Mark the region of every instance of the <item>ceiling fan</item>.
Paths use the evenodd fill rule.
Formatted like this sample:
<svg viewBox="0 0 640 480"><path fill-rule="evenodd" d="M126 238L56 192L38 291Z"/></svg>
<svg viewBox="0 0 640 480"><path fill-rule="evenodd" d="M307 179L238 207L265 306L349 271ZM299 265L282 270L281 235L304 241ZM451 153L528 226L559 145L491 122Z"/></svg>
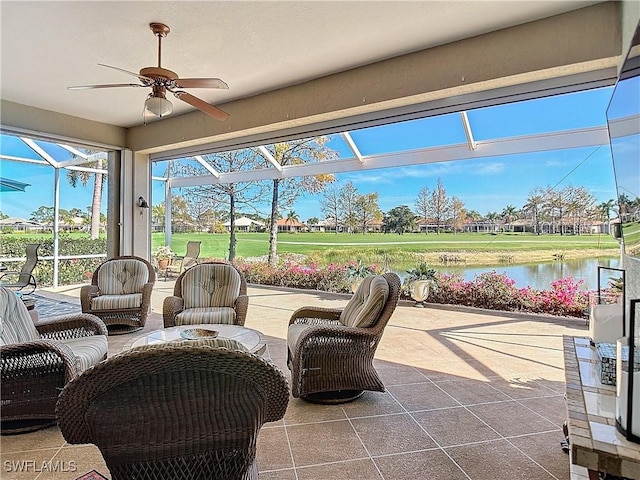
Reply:
<svg viewBox="0 0 640 480"><path fill-rule="evenodd" d="M180 89L183 88L205 88L228 89L228 85L219 78L179 78L175 72L161 67L161 40L169 34L170 29L167 25L160 23L150 23L151 30L158 38L158 67L144 67L137 73L112 66L103 64L98 64L136 77L140 80L140 84L132 83L73 86L67 88L71 90L80 90L125 87L150 87L152 90L145 102L145 111L158 117L162 117L172 114L173 104L165 97L167 90L180 100L219 120L226 120L229 116L226 112Z"/></svg>

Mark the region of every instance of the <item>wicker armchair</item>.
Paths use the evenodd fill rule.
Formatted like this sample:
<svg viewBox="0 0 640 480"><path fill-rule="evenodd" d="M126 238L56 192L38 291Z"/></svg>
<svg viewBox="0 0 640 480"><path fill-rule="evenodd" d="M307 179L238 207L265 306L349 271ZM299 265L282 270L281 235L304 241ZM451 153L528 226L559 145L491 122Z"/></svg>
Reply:
<svg viewBox="0 0 640 480"><path fill-rule="evenodd" d="M289 398L288 385L283 373L270 362L250 353L187 341L136 348L114 356L83 374L66 386L60 396L57 408L60 428L65 440L72 444L93 443L99 448L113 479L195 479L238 480L257 479L256 442L259 431L265 422L277 421L284 416Z"/></svg>
<svg viewBox="0 0 640 480"><path fill-rule="evenodd" d="M153 266L147 261L141 258L133 256L122 256L107 260L97 267L92 277L92 284L81 287L80 297L83 313L91 313L101 318L107 326L110 334L116 334L129 333L143 328L150 309L152 289L156 279L156 275Z"/></svg>
<svg viewBox="0 0 640 480"><path fill-rule="evenodd" d="M365 278L350 301L344 309L337 309L313 307L303 307L294 312L290 320L287 339L288 345L288 365L291 372L292 396L319 403L341 403L359 398L365 390L384 391L384 387L373 365L373 358L384 329L396 307L400 290L400 280L396 274L388 273L382 276L370 276Z"/></svg>
<svg viewBox="0 0 640 480"><path fill-rule="evenodd" d="M84 369L107 357L107 330L103 322L95 316L86 314L71 314L40 320L35 326L23 302L9 289L0 286L0 331L1 409L2 433L21 433L35 430L55 424L55 405L61 389L66 383L74 378Z"/></svg>
<svg viewBox="0 0 640 480"><path fill-rule="evenodd" d="M231 264L227 262L206 262L195 265L184 272L176 279L173 296L166 297L163 304L163 319L165 328L181 325L215 323L244 325L248 307L247 285L244 276Z"/></svg>

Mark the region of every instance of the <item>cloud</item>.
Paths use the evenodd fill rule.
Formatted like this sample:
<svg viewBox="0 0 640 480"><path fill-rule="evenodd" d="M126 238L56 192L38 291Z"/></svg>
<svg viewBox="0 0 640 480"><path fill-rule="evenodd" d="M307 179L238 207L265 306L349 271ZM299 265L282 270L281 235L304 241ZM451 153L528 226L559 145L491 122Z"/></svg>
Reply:
<svg viewBox="0 0 640 480"><path fill-rule="evenodd" d="M505 168L505 164L501 162L491 162L489 163L481 164L474 169L474 173L480 175L492 175L499 174L503 172Z"/></svg>

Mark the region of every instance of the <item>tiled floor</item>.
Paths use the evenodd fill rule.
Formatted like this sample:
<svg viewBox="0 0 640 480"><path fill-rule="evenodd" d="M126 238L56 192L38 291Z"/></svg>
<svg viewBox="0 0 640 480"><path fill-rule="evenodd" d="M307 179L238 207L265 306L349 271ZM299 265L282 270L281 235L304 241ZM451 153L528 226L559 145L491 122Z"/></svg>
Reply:
<svg viewBox="0 0 640 480"><path fill-rule="evenodd" d="M569 459L560 449L561 427L565 417L562 335L587 335L584 321L480 312L471 310L435 308L418 309L406 304L399 306L386 329L374 362L388 390L384 393L368 393L353 403L334 406L314 405L292 397L284 420L263 426L259 439L258 462L261 480L402 479L455 480L459 479L510 480L569 479ZM31 434L1 437L1 478L30 479L73 479L94 469L108 477L108 472L96 447L67 445L56 427ZM301 305L342 306L347 297L320 293L251 287L247 325L263 332L268 343L267 355L286 372L286 324L291 313ZM159 281L156 285L152 314L144 331L161 328L161 299L172 291L172 282ZM120 352L136 334L110 337L110 354ZM69 290L63 294L39 293L77 303L77 292ZM9 465L29 465L29 472L8 472ZM58 472L45 471L58 467Z"/></svg>

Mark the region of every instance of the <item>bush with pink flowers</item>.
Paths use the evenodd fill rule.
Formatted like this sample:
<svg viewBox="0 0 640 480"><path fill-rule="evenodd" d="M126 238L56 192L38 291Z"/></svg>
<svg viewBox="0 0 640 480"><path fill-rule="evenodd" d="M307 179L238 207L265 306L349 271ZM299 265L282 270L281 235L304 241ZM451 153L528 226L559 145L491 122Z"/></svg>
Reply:
<svg viewBox="0 0 640 480"><path fill-rule="evenodd" d="M587 314L588 308L588 292L581 290L582 280L575 281L570 277L557 280L552 283L550 290L537 290L529 287L517 288L514 281L505 275L493 271L479 274L472 281L465 281L460 275L439 273L437 277L438 287L429 297L428 302L443 304L463 305L489 309L508 311L515 311L584 318Z"/></svg>
<svg viewBox="0 0 640 480"><path fill-rule="evenodd" d="M514 280L495 271L489 271L476 276L473 280L465 281L460 274L436 273L435 287L431 291L427 302L441 304L461 305L494 310L513 311L586 318L588 307L588 292L581 290L582 280L576 281L569 277L553 282L550 290L537 290L529 287L521 288L516 287ZM354 264L332 264L322 267L315 264L303 265L293 259L285 259L276 266L272 266L265 262L252 262L240 261L235 264L249 283L334 292L350 292L351 276ZM381 268L375 264L366 267L370 273L382 273ZM402 290L401 298L410 299L408 292Z"/></svg>

